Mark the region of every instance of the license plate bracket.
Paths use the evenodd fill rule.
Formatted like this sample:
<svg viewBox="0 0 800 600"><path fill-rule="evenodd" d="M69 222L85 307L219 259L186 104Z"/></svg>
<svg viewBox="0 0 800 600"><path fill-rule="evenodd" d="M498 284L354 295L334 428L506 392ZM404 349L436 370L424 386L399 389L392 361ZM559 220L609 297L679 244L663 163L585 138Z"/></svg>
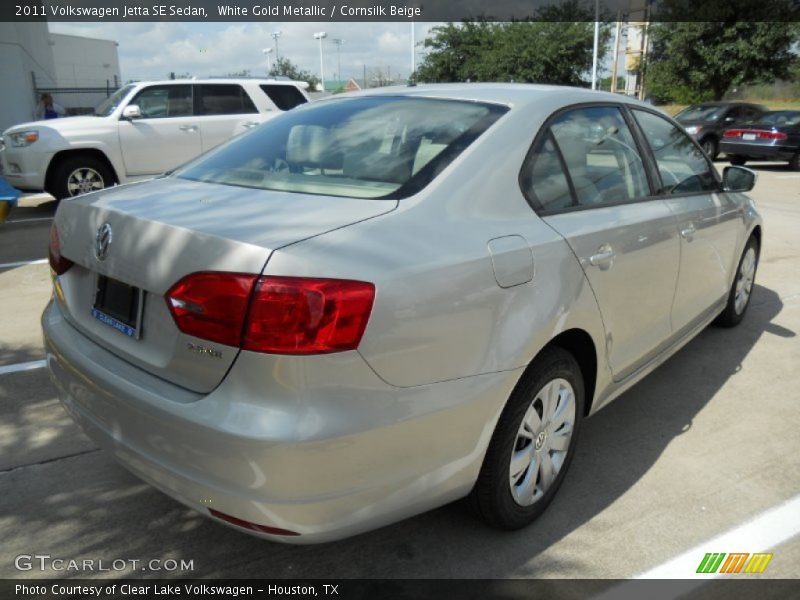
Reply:
<svg viewBox="0 0 800 600"><path fill-rule="evenodd" d="M123 334L134 339L141 339L141 325L144 306L144 290L103 275L98 275L94 302L91 311L93 317Z"/></svg>

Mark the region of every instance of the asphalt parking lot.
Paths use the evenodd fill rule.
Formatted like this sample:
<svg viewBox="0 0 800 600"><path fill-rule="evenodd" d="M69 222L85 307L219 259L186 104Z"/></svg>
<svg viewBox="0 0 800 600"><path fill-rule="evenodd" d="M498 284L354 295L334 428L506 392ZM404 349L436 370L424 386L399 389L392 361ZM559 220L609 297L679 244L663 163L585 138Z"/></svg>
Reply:
<svg viewBox="0 0 800 600"><path fill-rule="evenodd" d="M574 464L559 494L543 518L527 530L507 534L486 528L460 502L352 539L319 546L286 546L251 538L201 517L135 478L84 437L61 408L43 367L39 317L50 295L49 269L44 259L55 202L45 196L24 198L0 232L0 577L172 576L211 577L319 578L394 577L426 578L475 577L484 578L549 577L624 578L650 572L695 548L708 552L774 552L774 557L761 577L800 578L800 536L795 535L800 517L797 513L771 538L782 540L775 546L746 532L747 524L800 493L800 268L800 176L779 165L754 167L761 173L753 195L764 218L764 246L749 313L740 327L730 330L710 327L654 373L585 423ZM131 567L112 572L16 570L13 558L36 553L65 559L192 560L194 569L170 573ZM736 548L704 545L733 529Z"/></svg>

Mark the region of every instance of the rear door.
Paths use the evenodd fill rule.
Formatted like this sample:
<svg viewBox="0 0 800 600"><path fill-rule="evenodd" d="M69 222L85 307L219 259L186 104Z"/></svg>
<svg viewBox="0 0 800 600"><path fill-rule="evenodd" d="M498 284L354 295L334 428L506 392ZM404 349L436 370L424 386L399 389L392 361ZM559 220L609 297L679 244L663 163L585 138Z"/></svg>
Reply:
<svg viewBox="0 0 800 600"><path fill-rule="evenodd" d="M663 200L654 199L639 147L620 108L614 104L567 109L552 119L538 150L525 168L530 170L528 195L537 206L545 221L565 238L580 262L598 302L606 332L607 353L615 379L622 379L647 361L671 335L670 310L678 272L679 248L674 217ZM569 185L564 192L564 181Z"/></svg>
<svg viewBox="0 0 800 600"><path fill-rule="evenodd" d="M704 318L713 307L725 298L732 280L732 271L736 266L736 253L744 230L742 206L727 194L720 192L719 180L709 159L684 132L661 115L640 109L632 109L633 113L654 156L665 201L677 219L681 248L680 269L672 312L673 327L677 332Z"/></svg>
<svg viewBox="0 0 800 600"><path fill-rule="evenodd" d="M193 115L192 102L192 84L169 84L149 86L139 91L129 104L139 105L142 118L131 120L121 119L118 123L119 139L127 176L155 175L171 170L196 157L202 152L200 133L197 118Z"/></svg>
<svg viewBox="0 0 800 600"><path fill-rule="evenodd" d="M261 121L258 111L252 100L240 84L220 83L214 84L195 84L195 111L198 117L203 152L207 151L252 127L257 126Z"/></svg>

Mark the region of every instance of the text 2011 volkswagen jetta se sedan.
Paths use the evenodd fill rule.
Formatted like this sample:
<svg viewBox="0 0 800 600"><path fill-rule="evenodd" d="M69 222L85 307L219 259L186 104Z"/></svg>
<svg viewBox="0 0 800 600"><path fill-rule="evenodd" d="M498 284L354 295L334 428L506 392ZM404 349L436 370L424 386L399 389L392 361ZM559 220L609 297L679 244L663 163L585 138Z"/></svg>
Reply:
<svg viewBox="0 0 800 600"><path fill-rule="evenodd" d="M55 217L50 251L55 293L42 318L48 363L63 405L92 438L137 475L187 505L243 531L296 544L332 540L392 522L469 495L480 515L499 528L521 528L543 512L566 475L583 420L647 374L714 319L731 326L742 319L750 298L761 242L761 220L747 195L755 176L741 167L728 167L721 181L703 152L674 121L636 101L586 90L541 86L456 84L377 91L314 103L278 117L163 178L94 193L62 203Z"/></svg>

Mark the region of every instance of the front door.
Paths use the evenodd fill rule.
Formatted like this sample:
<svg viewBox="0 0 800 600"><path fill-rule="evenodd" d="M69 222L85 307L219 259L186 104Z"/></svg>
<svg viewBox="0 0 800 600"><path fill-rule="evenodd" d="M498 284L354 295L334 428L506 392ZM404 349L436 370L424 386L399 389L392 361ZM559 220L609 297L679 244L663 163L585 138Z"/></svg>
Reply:
<svg viewBox="0 0 800 600"><path fill-rule="evenodd" d="M131 120L121 119L119 123L119 139L127 176L136 176L157 175L175 168L199 155L202 151L200 130L192 106L192 84L169 84L150 86L140 91L130 103L140 106L141 118Z"/></svg>

